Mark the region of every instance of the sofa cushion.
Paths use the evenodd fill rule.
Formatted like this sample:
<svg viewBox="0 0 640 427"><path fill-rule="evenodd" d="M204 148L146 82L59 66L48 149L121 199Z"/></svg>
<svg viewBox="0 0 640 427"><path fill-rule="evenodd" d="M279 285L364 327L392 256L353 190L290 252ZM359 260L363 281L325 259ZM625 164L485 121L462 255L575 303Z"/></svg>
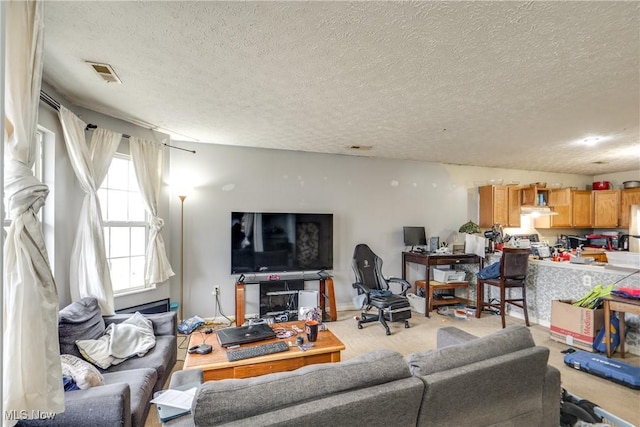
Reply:
<svg viewBox="0 0 640 427"><path fill-rule="evenodd" d="M121 363L116 365L112 365L106 370L102 370L102 372L118 372L141 368L152 368L156 370L159 382L155 390L161 389L169 374L175 365L177 357L177 345L175 336L156 336L156 345L151 349L147 353L144 357L132 357Z"/></svg>
<svg viewBox="0 0 640 427"><path fill-rule="evenodd" d="M75 341L83 339L96 339L103 335L105 331L105 324L96 298L87 297L73 303L59 311L59 336L60 350L61 354L71 354L77 357L82 357L76 346Z"/></svg>
<svg viewBox="0 0 640 427"><path fill-rule="evenodd" d="M523 326L511 326L481 338L474 339L465 343L429 351L409 354L407 360L412 374L420 376L426 375L463 366L534 346L534 341L528 328Z"/></svg>
<svg viewBox="0 0 640 427"><path fill-rule="evenodd" d="M328 396L350 390L362 389L404 378L410 377L409 369L401 354L390 350L380 350L367 353L345 362L320 364L306 366L293 371L270 374L252 378L209 381L200 386L193 403L192 410L195 424L214 425L250 417L300 403L313 401L320 396ZM224 407L219 402L225 402Z"/></svg>
<svg viewBox="0 0 640 427"><path fill-rule="evenodd" d="M130 393L130 403L132 423L132 427L144 427L149 408L149 403L152 397L154 386L157 380L157 372L153 369L135 369L121 372L106 373L103 375L105 384L110 384L125 383L129 385Z"/></svg>

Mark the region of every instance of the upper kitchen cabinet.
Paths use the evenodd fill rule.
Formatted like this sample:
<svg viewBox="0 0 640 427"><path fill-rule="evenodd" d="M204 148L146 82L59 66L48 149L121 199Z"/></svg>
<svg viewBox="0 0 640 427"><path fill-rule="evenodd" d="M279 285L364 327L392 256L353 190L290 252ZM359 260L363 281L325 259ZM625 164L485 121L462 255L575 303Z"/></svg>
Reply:
<svg viewBox="0 0 640 427"><path fill-rule="evenodd" d="M496 224L500 224L504 227L520 227L520 192L518 187L514 186L506 186L488 185L479 188L480 209L479 216L479 226L483 228L489 228Z"/></svg>
<svg viewBox="0 0 640 427"><path fill-rule="evenodd" d="M587 190L575 190L571 192L572 226L576 228L592 228L592 202L591 191Z"/></svg>
<svg viewBox="0 0 640 427"><path fill-rule="evenodd" d="M536 185L531 185L531 186L522 188L520 191L521 193L521 206L544 206L548 204L549 198L549 189L543 188Z"/></svg>
<svg viewBox="0 0 640 427"><path fill-rule="evenodd" d="M572 225L572 214L571 189L568 188L548 189L548 201L547 203L550 209L554 214L546 216L541 216L535 219L534 224L534 228L570 228Z"/></svg>
<svg viewBox="0 0 640 427"><path fill-rule="evenodd" d="M620 221L620 227L628 228L630 225L630 209L631 205L640 205L640 188L630 188L621 190L620 201L620 210L619 215Z"/></svg>
<svg viewBox="0 0 640 427"><path fill-rule="evenodd" d="M620 199L620 190L598 190L592 192L593 202L593 221L592 226L595 228L617 228L619 223Z"/></svg>
<svg viewBox="0 0 640 427"><path fill-rule="evenodd" d="M519 187L515 186L508 186L508 203L509 207L508 216L508 222L507 226L512 227L520 227L521 223L521 192Z"/></svg>

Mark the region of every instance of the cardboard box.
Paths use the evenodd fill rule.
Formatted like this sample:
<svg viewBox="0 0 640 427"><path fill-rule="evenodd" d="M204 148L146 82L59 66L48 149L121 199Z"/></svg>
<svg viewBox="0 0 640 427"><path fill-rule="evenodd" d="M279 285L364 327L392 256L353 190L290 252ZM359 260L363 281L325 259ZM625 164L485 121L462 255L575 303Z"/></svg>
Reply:
<svg viewBox="0 0 640 427"><path fill-rule="evenodd" d="M594 352L592 346L598 331L604 326L604 309L600 308L596 310L573 306L573 300L553 300L552 305L551 317L550 338L553 340L564 343L570 346L584 350Z"/></svg>

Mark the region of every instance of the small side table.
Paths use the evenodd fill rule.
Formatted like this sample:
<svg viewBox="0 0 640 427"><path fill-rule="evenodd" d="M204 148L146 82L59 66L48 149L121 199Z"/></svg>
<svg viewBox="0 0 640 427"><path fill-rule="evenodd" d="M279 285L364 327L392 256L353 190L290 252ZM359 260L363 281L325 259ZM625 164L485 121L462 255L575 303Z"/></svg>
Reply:
<svg viewBox="0 0 640 427"><path fill-rule="evenodd" d="M434 307L442 305L468 304L469 290L469 283L464 281L454 282L439 282L432 280L428 283L430 288L426 289L426 280L415 281L416 290L424 287L428 302L426 309L427 309L427 317L432 312ZM435 298L436 292L443 290L453 290L452 298L439 300ZM462 298L455 296L455 289L462 288L466 290L466 297Z"/></svg>
<svg viewBox="0 0 640 427"><path fill-rule="evenodd" d="M605 336L607 352L607 357L612 357L611 340L611 318L612 312L619 312L619 318L620 348L621 358L625 358L625 351L624 347L625 343L625 338L624 334L625 328L625 323L624 314L628 312L633 314L640 315L640 300L624 298L612 295L607 297L603 298Z"/></svg>

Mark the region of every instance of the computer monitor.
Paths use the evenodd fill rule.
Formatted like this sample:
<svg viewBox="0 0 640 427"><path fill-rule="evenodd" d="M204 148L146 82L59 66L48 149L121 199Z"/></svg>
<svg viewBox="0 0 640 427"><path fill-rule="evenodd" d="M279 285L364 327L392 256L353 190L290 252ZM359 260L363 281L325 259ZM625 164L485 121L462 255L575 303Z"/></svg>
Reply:
<svg viewBox="0 0 640 427"><path fill-rule="evenodd" d="M426 245L426 238L425 227L411 226L403 226L404 238L404 242L405 246L411 246L413 250L414 246Z"/></svg>

